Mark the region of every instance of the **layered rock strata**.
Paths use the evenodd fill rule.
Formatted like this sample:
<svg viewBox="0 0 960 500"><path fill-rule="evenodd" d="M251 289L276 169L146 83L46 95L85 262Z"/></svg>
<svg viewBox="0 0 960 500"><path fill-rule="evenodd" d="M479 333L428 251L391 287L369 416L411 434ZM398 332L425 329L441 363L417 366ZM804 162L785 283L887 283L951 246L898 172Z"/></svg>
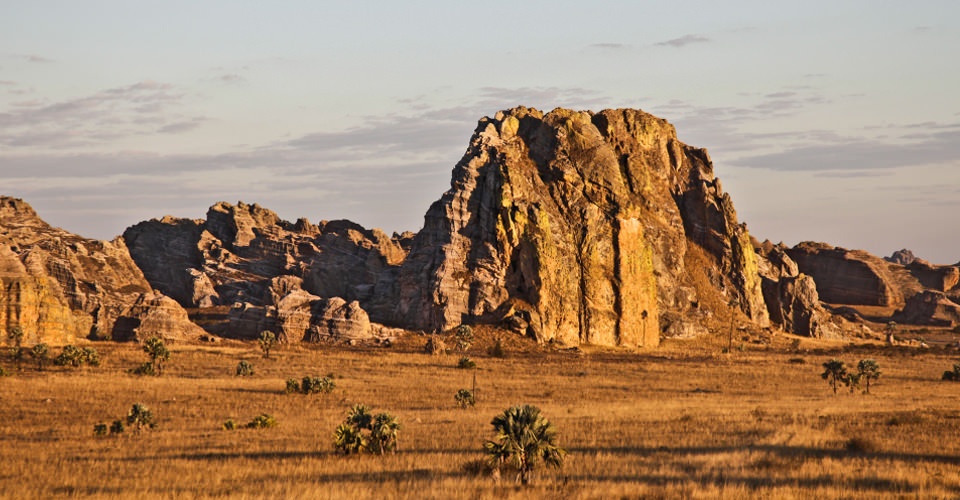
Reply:
<svg viewBox="0 0 960 500"><path fill-rule="evenodd" d="M668 311L680 322L700 306L702 293L735 300L749 317L762 326L768 319L761 292L756 259L746 229L737 222L732 203L716 178L706 151L682 144L669 123L638 110L607 110L596 114L558 109L548 113L520 107L480 121L463 159L455 166L450 190L426 212L424 228L414 239L399 276L399 299L393 322L422 330L444 330L464 322L508 320L516 314L537 339L572 344L655 346L659 341L662 320ZM692 282L685 270L685 256L689 245L701 246L716 267L707 284Z"/></svg>
<svg viewBox="0 0 960 500"><path fill-rule="evenodd" d="M130 256L122 238L111 242L86 239L51 226L41 220L28 204L16 198L0 197L0 342L8 342L8 332L16 326L24 330L24 344L43 342L53 345L73 343L80 339L94 338L139 339L155 335L171 338L181 338L199 335L202 331L187 319L186 312L176 303L156 294Z"/></svg>

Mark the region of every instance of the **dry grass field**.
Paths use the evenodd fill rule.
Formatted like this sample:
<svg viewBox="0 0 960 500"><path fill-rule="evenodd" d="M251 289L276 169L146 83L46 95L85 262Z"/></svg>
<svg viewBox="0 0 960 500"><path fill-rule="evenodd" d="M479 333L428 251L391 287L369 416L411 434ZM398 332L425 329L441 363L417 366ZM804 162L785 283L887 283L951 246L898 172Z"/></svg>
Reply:
<svg viewBox="0 0 960 500"><path fill-rule="evenodd" d="M0 363L11 375L0 380L0 498L94 497L99 498L678 498L798 498L959 497L960 486L960 384L939 380L960 355L954 350L858 346L774 337L772 342L721 353L722 340L672 341L649 353L618 349L552 350L511 338L505 358L488 357L489 333L482 333L470 355L477 363L476 371L456 368L459 354L432 356L421 353L424 337L412 336L390 347L285 346L264 360L255 343L174 344L166 373L159 377L140 377L126 373L147 358L136 344L94 343L103 360L101 367L73 369L52 366L42 373L27 361L19 373L5 354ZM560 444L570 451L564 468L542 471L534 485L521 489L506 473L499 485L481 471L482 443L492 437L490 419L504 408L521 403L537 404L560 432ZM400 450L396 455L342 457L333 452L331 433L353 403L363 403L401 418ZM833 393L820 375L823 362L835 357L855 366L859 359L876 358L884 374L868 394ZM121 419L135 402L145 403L157 417L158 427L136 435L129 429L121 436L94 437L94 424ZM285 394L286 378L333 373L338 387L328 395ZM220 429L227 418L243 424L262 413L273 414L279 425L266 429ZM460 410L453 400L457 389L470 387L475 372L479 400L475 408ZM257 373L250 378L233 375L240 359L251 361Z"/></svg>

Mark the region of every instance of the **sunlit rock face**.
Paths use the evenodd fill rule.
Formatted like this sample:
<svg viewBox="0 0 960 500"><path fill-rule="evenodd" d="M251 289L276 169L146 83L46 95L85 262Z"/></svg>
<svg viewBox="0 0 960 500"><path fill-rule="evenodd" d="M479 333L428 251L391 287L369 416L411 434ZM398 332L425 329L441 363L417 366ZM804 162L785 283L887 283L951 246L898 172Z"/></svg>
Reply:
<svg viewBox="0 0 960 500"><path fill-rule="evenodd" d="M89 338L139 339L156 335L168 338L183 338L201 334L201 330L187 319L187 314L179 304L155 293L131 257L121 238L110 242L87 239L51 226L44 222L27 203L15 198L0 197L0 342L9 342L8 332L15 327L23 329L25 345L41 342L53 345L62 345Z"/></svg>

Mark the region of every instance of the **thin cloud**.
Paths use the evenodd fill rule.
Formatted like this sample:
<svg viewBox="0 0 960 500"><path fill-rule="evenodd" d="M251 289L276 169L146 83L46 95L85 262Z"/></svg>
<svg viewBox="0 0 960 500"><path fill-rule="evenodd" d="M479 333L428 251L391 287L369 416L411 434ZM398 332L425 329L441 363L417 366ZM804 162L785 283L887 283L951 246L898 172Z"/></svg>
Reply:
<svg viewBox="0 0 960 500"><path fill-rule="evenodd" d="M27 62L45 64L54 62L53 60L48 58L33 54L30 54L22 56Z"/></svg>
<svg viewBox="0 0 960 500"><path fill-rule="evenodd" d="M678 48L693 44L710 42L711 39L701 35L691 34L680 37L656 43L657 46L666 46Z"/></svg>
<svg viewBox="0 0 960 500"><path fill-rule="evenodd" d="M629 48L629 45L624 44L620 43L595 43L588 46L591 48L606 50L621 50Z"/></svg>

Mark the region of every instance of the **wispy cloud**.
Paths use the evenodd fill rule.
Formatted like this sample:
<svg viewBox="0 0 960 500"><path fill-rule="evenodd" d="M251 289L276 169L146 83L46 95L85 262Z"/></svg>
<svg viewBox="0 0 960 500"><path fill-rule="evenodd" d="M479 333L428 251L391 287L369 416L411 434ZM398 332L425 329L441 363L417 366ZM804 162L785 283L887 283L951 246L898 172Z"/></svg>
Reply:
<svg viewBox="0 0 960 500"><path fill-rule="evenodd" d="M588 46L591 48L606 50L621 50L629 48L630 46L625 44L619 43L595 43Z"/></svg>
<svg viewBox="0 0 960 500"><path fill-rule="evenodd" d="M34 54L28 54L21 57L28 62L33 63L39 63L43 64L55 62L53 60L45 57Z"/></svg>
<svg viewBox="0 0 960 500"><path fill-rule="evenodd" d="M11 147L33 147L68 148L89 145L130 135L149 133L161 130L165 133L184 129L185 124L195 121L196 117L184 116L174 110L182 105L185 93L166 83L150 81L142 81L130 85L105 89L90 95L53 102L37 99L13 103L6 111L0 111L0 145Z"/></svg>
<svg viewBox="0 0 960 500"><path fill-rule="evenodd" d="M688 34L681 37L668 40L656 43L657 46L667 46L677 48L685 47L685 46L693 44L711 42L710 38L700 35L692 34Z"/></svg>

